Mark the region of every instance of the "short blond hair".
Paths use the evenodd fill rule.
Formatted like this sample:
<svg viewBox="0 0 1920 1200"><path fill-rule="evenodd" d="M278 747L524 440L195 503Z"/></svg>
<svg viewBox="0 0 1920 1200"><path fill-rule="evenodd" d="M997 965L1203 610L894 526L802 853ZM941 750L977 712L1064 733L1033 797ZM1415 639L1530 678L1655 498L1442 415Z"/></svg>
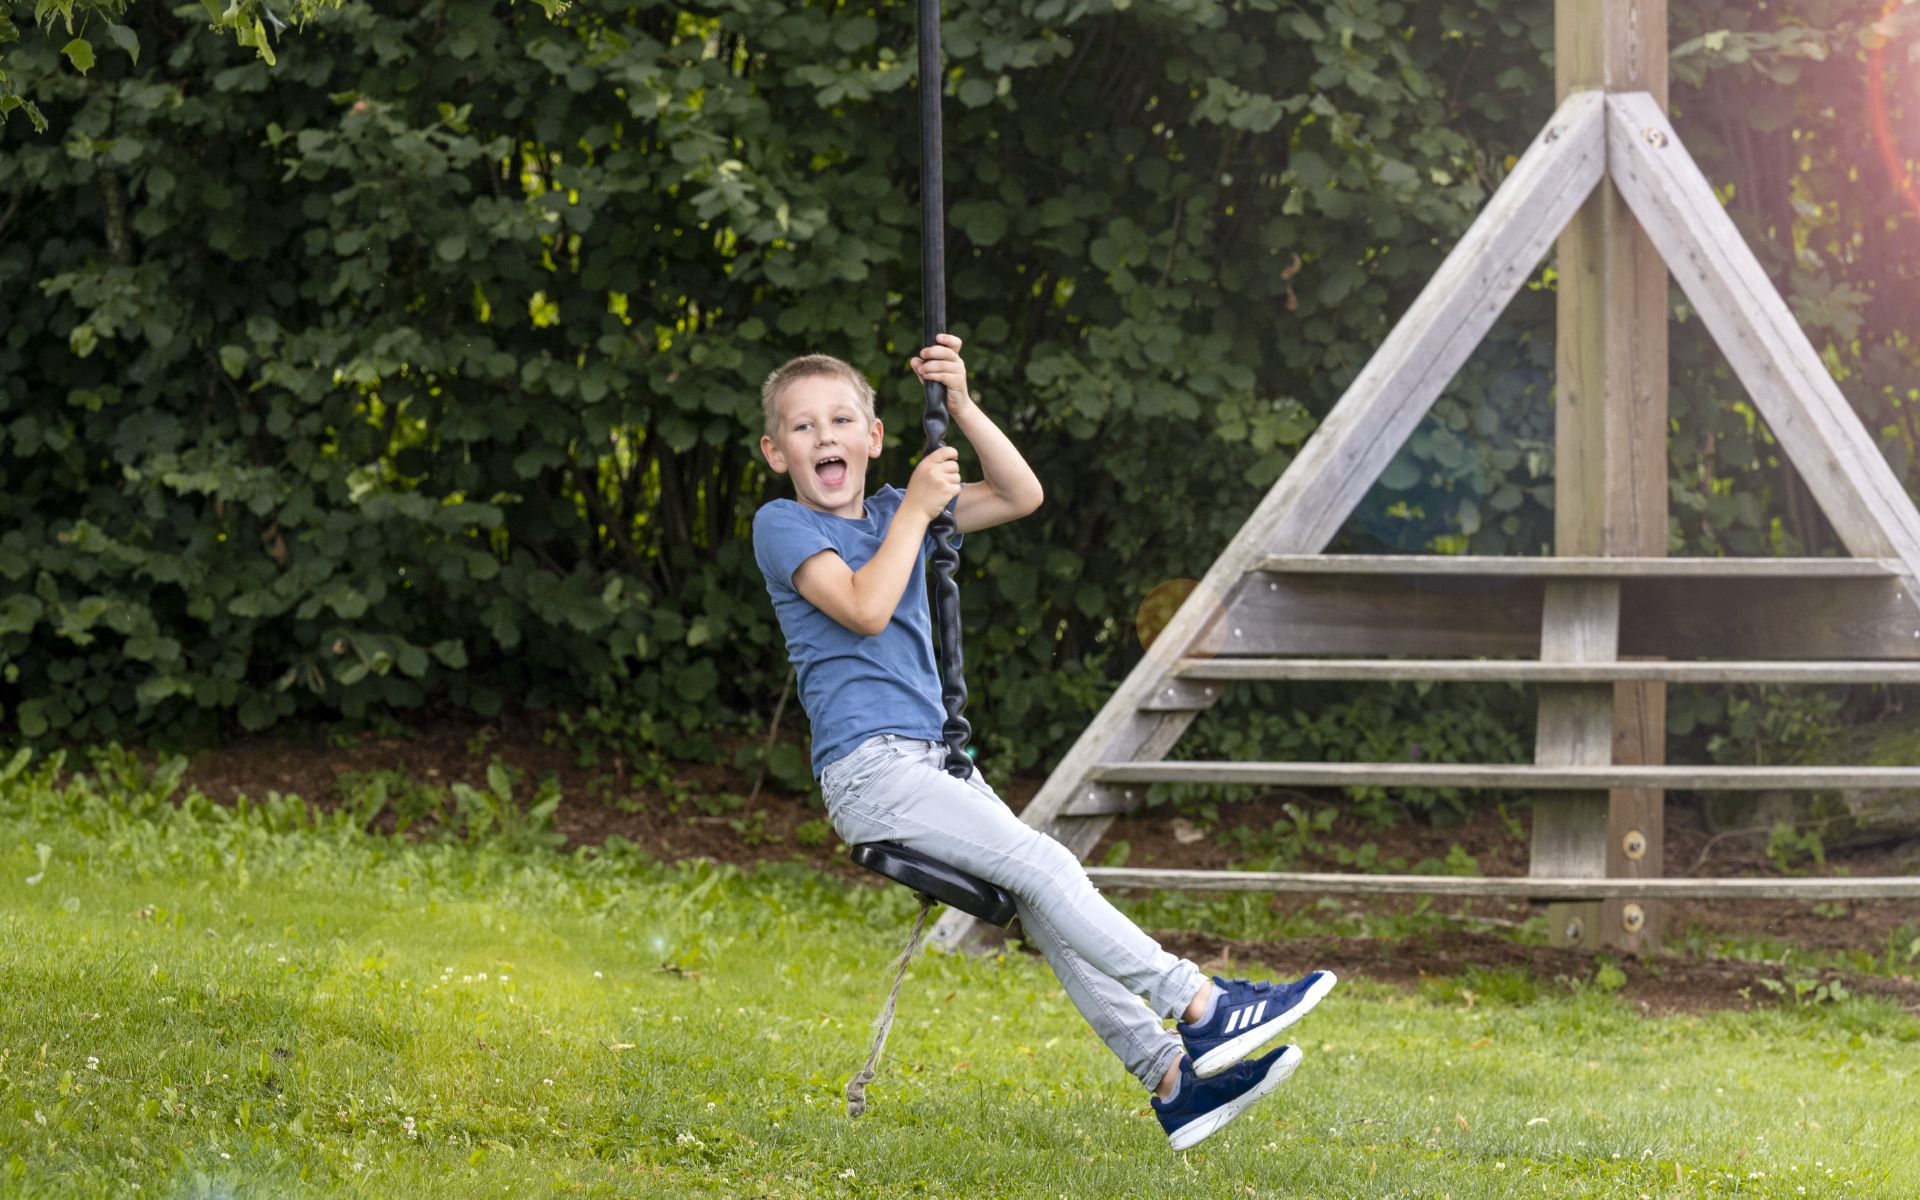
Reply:
<svg viewBox="0 0 1920 1200"><path fill-rule="evenodd" d="M761 394L766 437L773 437L779 420L778 399L782 391L795 380L812 376L825 376L839 379L850 385L855 392L862 414L869 423L876 419L874 390L866 377L847 362L831 355L811 354L794 358L770 373L763 385Z"/></svg>

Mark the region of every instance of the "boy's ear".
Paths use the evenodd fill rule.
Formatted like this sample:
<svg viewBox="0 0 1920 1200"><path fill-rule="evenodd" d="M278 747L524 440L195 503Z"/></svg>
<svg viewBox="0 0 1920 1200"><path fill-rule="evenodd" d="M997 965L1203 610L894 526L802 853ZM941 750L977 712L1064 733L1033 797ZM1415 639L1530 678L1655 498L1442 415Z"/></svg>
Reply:
<svg viewBox="0 0 1920 1200"><path fill-rule="evenodd" d="M787 470L784 455L780 452L771 438L763 435L760 441L760 449L770 468L777 474L786 474Z"/></svg>
<svg viewBox="0 0 1920 1200"><path fill-rule="evenodd" d="M869 435L869 456L878 458L884 449L884 425L882 420L876 416L872 424Z"/></svg>

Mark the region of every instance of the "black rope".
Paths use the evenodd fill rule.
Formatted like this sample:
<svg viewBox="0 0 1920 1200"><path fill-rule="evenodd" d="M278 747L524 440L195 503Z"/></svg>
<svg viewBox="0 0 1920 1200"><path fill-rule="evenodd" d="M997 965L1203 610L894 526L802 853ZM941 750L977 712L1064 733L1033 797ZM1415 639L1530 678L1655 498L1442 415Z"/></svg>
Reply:
<svg viewBox="0 0 1920 1200"><path fill-rule="evenodd" d="M921 156L922 246L924 345L935 346L937 335L946 331L946 284L944 250L944 190L941 101L943 79L939 0L918 0L918 19ZM959 610L957 533L950 505L929 527L936 543L931 553L930 605L938 638L938 661L945 718L941 734L948 750L944 769L957 778L968 778L973 766L966 752L971 727L962 714L967 700ZM950 422L945 385L927 379L923 420L928 454L942 447Z"/></svg>
<svg viewBox="0 0 1920 1200"><path fill-rule="evenodd" d="M918 0L921 171L924 346L933 346L946 327L941 95L943 79L939 30L939 0ZM962 714L966 701L957 577L959 561L955 524L950 505L929 526L936 543L930 557L929 598L938 639L938 661L945 718L941 732L947 747L946 770L957 778L967 778L973 766L966 752L971 728ZM876 1025L867 1062L846 1087L848 1115L857 1119L866 1109L866 1085L873 1081L894 1016L900 987L935 901L922 893L920 909L903 952L896 961L892 986ZM923 418L928 453L943 447L950 420L944 384L927 380Z"/></svg>

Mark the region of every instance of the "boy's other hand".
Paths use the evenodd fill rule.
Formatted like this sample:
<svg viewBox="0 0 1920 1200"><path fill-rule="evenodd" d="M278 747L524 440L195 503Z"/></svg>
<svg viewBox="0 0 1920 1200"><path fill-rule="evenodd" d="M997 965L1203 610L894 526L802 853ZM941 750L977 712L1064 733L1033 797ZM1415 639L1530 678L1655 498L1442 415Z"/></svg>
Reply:
<svg viewBox="0 0 1920 1200"><path fill-rule="evenodd" d="M957 449L950 446L944 446L929 454L918 464L910 480L904 503L908 510L924 515L929 522L938 517L951 499L960 493L962 485Z"/></svg>
<svg viewBox="0 0 1920 1200"><path fill-rule="evenodd" d="M936 345L923 348L910 362L910 366L922 381L940 382L946 387L949 412L953 414L965 409L972 403L967 386L965 366L959 353L963 344L960 338L950 334L936 334Z"/></svg>

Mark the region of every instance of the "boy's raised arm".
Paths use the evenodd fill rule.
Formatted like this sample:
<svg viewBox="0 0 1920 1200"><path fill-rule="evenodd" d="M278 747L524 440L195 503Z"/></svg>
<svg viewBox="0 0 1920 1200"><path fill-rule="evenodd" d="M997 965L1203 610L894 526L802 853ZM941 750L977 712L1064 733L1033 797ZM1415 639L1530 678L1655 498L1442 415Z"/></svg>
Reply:
<svg viewBox="0 0 1920 1200"><path fill-rule="evenodd" d="M910 365L921 378L946 384L949 415L979 456L984 481L964 485L955 508L955 527L962 533L995 526L1030 514L1040 506L1045 495L1038 477L1005 433L974 404L967 386L964 364L960 357L961 339L949 334L939 334L936 346L924 348Z"/></svg>
<svg viewBox="0 0 1920 1200"><path fill-rule="evenodd" d="M918 465L878 552L856 572L838 554L825 550L806 560L794 573L793 583L802 596L847 629L866 637L882 633L904 596L918 560L919 550L933 518L961 488L956 450L946 446L927 457Z"/></svg>

